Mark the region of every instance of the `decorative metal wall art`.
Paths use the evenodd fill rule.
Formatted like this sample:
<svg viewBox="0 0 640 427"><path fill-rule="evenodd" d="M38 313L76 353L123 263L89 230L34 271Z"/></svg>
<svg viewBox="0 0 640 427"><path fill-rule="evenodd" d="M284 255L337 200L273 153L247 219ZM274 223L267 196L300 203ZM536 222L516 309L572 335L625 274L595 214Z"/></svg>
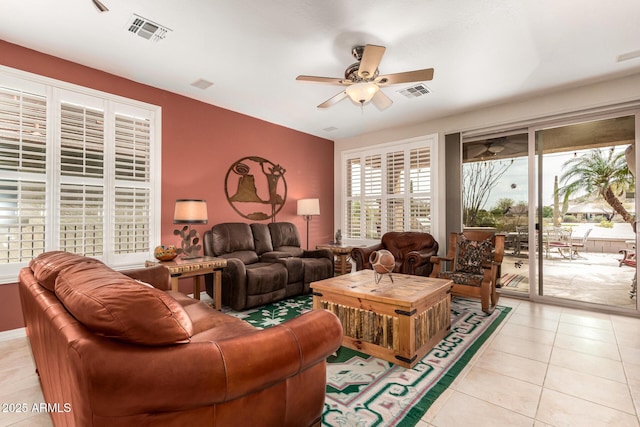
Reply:
<svg viewBox="0 0 640 427"><path fill-rule="evenodd" d="M243 217L252 220L262 220L271 219L274 223L276 215L283 207L287 196L287 185L284 175L286 171L283 167L263 158L255 156L249 156L241 159L232 164L226 175L225 182L225 192L227 199L235 211ZM265 205L269 206L265 212Z"/></svg>

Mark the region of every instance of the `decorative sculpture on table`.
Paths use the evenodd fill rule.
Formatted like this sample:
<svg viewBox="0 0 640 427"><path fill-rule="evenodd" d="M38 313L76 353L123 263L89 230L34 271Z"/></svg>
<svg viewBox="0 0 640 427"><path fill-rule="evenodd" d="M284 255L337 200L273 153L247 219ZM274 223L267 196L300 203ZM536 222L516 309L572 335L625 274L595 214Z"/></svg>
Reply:
<svg viewBox="0 0 640 427"><path fill-rule="evenodd" d="M177 249L177 254L182 255L186 259L191 259L199 257L198 253L203 246L199 244L199 238L196 230L191 228L192 224L206 224L208 220L206 201L202 199L176 199L174 215L174 224L185 224L182 229L178 229L174 230L174 235L181 237L181 247Z"/></svg>
<svg viewBox="0 0 640 427"><path fill-rule="evenodd" d="M155 258L161 261L169 261L174 259L177 255L177 248L173 245L163 246L165 245L160 245L155 248L154 253Z"/></svg>
<svg viewBox="0 0 640 427"><path fill-rule="evenodd" d="M232 164L227 173L225 180L225 191L227 199L235 211L245 218L253 220L261 220L272 219L275 223L275 216L282 208L286 200L287 186L284 176L286 170L281 166L263 158L255 156L250 156L243 158ZM264 213L263 209L264 205L270 205L270 209ZM256 170L260 171L263 176L252 174ZM234 179L234 174L238 176L237 183ZM235 192L232 196L230 193L235 187Z"/></svg>
<svg viewBox="0 0 640 427"><path fill-rule="evenodd" d="M395 265L395 258L391 252L384 249L382 249L371 253L369 260L371 264L374 271L374 276L376 284L378 284L383 276L383 275L388 274L391 281L393 283L393 279L392 272Z"/></svg>

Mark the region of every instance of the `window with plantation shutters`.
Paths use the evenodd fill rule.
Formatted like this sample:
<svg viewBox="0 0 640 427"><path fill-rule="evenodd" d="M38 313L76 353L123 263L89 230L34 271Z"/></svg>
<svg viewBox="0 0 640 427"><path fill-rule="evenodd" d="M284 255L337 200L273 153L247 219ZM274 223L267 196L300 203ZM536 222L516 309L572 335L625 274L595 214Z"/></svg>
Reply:
<svg viewBox="0 0 640 427"><path fill-rule="evenodd" d="M17 89L0 87L0 265L20 262L29 259L41 252L45 246L46 218L46 198L47 146L46 142L47 128L47 102L46 97Z"/></svg>
<svg viewBox="0 0 640 427"><path fill-rule="evenodd" d="M391 231L417 231L432 232L431 204L432 196L431 187L432 171L431 156L435 146L435 135L417 141L346 152L342 154L344 193L343 200L343 235L345 239L360 240L379 240L384 233Z"/></svg>
<svg viewBox="0 0 640 427"><path fill-rule="evenodd" d="M17 72L0 71L0 283L14 282L19 269L40 253L50 250L62 250L97 258L116 268L142 265L159 239L159 219L151 213L159 211L160 145L159 108L154 106L32 75L23 80Z"/></svg>

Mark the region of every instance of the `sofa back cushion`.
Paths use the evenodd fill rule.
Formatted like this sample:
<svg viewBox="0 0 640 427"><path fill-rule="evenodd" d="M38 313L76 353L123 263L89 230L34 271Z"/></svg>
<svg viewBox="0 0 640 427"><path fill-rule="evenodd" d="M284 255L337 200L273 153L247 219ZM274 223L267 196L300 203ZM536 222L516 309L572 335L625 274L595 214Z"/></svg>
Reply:
<svg viewBox="0 0 640 427"><path fill-rule="evenodd" d="M243 223L222 223L213 226L211 230L212 234L212 243L214 255L218 256L234 252L243 251L255 251L253 235L249 224Z"/></svg>
<svg viewBox="0 0 640 427"><path fill-rule="evenodd" d="M300 238L296 226L289 222L277 222L275 223L269 223L268 226L270 231L273 248L274 251L281 251L290 253L293 256L302 256L303 252L301 248Z"/></svg>
<svg viewBox="0 0 640 427"><path fill-rule="evenodd" d="M50 251L41 254L30 261L29 266L39 284L54 293L56 279L61 271L80 262L103 264L99 260L72 253L61 251Z"/></svg>
<svg viewBox="0 0 640 427"><path fill-rule="evenodd" d="M395 256L396 261L405 259L407 254L412 251L419 251L426 248L432 248L436 243L434 238L430 233L416 232L389 232L384 234L381 240L383 247L391 252Z"/></svg>
<svg viewBox="0 0 640 427"><path fill-rule="evenodd" d="M264 253L273 251L273 247L270 232L267 224L257 223L252 223L250 226L253 234L255 249L258 255L262 255Z"/></svg>
<svg viewBox="0 0 640 427"><path fill-rule="evenodd" d="M180 304L164 292L115 271L103 264L87 262L79 262L59 272L55 285L55 293L64 306L77 320L94 333L113 339L136 344L155 346L184 343L188 342L193 334L193 326L189 317Z"/></svg>

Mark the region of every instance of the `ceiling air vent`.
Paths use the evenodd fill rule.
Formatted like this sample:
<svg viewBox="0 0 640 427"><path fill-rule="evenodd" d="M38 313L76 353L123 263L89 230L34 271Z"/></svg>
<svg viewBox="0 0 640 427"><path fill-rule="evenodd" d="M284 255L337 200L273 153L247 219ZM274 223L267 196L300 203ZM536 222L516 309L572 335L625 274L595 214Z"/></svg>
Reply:
<svg viewBox="0 0 640 427"><path fill-rule="evenodd" d="M165 38L170 29L140 16L134 14L131 18L128 27L128 31L141 37L147 40L157 42Z"/></svg>
<svg viewBox="0 0 640 427"><path fill-rule="evenodd" d="M431 93L430 89L426 87L423 83L420 83L401 90L398 90L398 92L408 98L413 98L417 97Z"/></svg>

